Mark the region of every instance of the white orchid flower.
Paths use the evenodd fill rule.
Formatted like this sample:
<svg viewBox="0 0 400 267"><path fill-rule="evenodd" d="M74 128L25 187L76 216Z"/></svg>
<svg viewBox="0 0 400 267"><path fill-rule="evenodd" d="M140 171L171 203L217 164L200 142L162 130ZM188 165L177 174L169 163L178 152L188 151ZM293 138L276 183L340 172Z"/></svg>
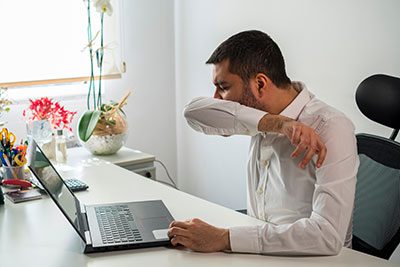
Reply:
<svg viewBox="0 0 400 267"><path fill-rule="evenodd" d="M95 0L94 3L94 7L95 7L97 12L104 13L105 13L110 16L112 15L113 11L113 9L111 5L110 0Z"/></svg>

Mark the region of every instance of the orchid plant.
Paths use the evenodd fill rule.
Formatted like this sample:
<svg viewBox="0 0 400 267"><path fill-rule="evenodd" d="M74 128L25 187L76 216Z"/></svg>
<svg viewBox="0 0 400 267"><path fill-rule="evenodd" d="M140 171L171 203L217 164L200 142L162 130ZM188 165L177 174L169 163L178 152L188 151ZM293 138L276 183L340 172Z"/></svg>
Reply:
<svg viewBox="0 0 400 267"><path fill-rule="evenodd" d="M53 129L67 129L72 132L71 124L73 119L77 112L75 110L74 112L66 110L60 103L50 98L47 97L43 97L35 100L30 99L30 104L28 108L23 111L23 116L27 122L43 120L48 119Z"/></svg>
<svg viewBox="0 0 400 267"><path fill-rule="evenodd" d="M111 16L113 12L113 9L110 0L94 0L93 3L94 7L100 16L100 31L93 36L92 27L91 1L87 0L86 3L88 22L87 28L88 42L87 47L89 51L91 72L87 97L87 106L88 110L84 113L79 122L78 129L78 133L81 140L85 142L90 138L99 120L104 112L109 109L112 104L103 104L101 92L102 73L104 54L104 14ZM94 57L97 61L97 67L99 71L98 87L96 90L96 86L94 72L95 65L94 64ZM100 45L96 50L94 47L95 40L100 34Z"/></svg>

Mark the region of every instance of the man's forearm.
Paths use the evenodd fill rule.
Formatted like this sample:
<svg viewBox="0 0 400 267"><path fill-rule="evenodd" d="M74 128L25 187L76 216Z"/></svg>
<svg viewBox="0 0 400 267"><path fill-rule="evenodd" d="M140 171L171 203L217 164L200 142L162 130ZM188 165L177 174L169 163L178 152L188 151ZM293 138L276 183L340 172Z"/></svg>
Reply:
<svg viewBox="0 0 400 267"><path fill-rule="evenodd" d="M284 116L279 115L267 114L261 118L261 119L258 124L258 130L261 132L269 132L280 133L284 133L283 129L288 123L293 122L294 122L294 120Z"/></svg>
<svg viewBox="0 0 400 267"><path fill-rule="evenodd" d="M260 120L265 115L264 111L259 110L242 105L237 102L221 100L212 98L199 97L201 98L196 98L186 105L184 111L184 115L190 127L197 131L207 134L220 135L226 136L239 134L240 135L248 135L253 136L259 133L258 126Z"/></svg>

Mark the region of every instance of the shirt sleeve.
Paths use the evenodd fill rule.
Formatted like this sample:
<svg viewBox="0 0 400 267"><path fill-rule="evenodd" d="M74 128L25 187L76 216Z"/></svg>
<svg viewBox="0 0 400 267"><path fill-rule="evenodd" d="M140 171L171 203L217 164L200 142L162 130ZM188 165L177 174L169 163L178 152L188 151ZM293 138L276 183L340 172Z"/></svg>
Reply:
<svg viewBox="0 0 400 267"><path fill-rule="evenodd" d="M197 131L210 135L232 135L236 134L241 135L249 135L253 136L259 133L258 128L258 124L261 118L267 113L263 111L242 105L236 102L217 99L206 97L200 97L194 99L184 107L184 115L190 127Z"/></svg>
<svg viewBox="0 0 400 267"><path fill-rule="evenodd" d="M320 134L327 148L327 154L324 164L316 172L316 182L312 202L312 211L309 218L303 218L289 224L275 225L268 223L257 226L230 227L230 242L232 251L241 252L283 255L337 255L343 246L352 216L355 191L356 179L359 163L353 125L345 116L328 120L326 127Z"/></svg>

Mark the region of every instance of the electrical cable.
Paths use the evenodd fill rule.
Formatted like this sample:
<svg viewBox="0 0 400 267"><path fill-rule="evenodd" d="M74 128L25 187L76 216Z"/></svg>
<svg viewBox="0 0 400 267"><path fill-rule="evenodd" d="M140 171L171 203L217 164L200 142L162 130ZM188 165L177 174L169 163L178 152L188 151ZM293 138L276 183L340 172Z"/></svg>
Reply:
<svg viewBox="0 0 400 267"><path fill-rule="evenodd" d="M164 164L164 163L159 160L155 159L157 160L153 160L156 162L162 165L167 175L167 176L171 182L172 184L161 181L157 181L168 185L174 187L174 188L179 190L176 184L171 177L168 171L168 170Z"/></svg>

